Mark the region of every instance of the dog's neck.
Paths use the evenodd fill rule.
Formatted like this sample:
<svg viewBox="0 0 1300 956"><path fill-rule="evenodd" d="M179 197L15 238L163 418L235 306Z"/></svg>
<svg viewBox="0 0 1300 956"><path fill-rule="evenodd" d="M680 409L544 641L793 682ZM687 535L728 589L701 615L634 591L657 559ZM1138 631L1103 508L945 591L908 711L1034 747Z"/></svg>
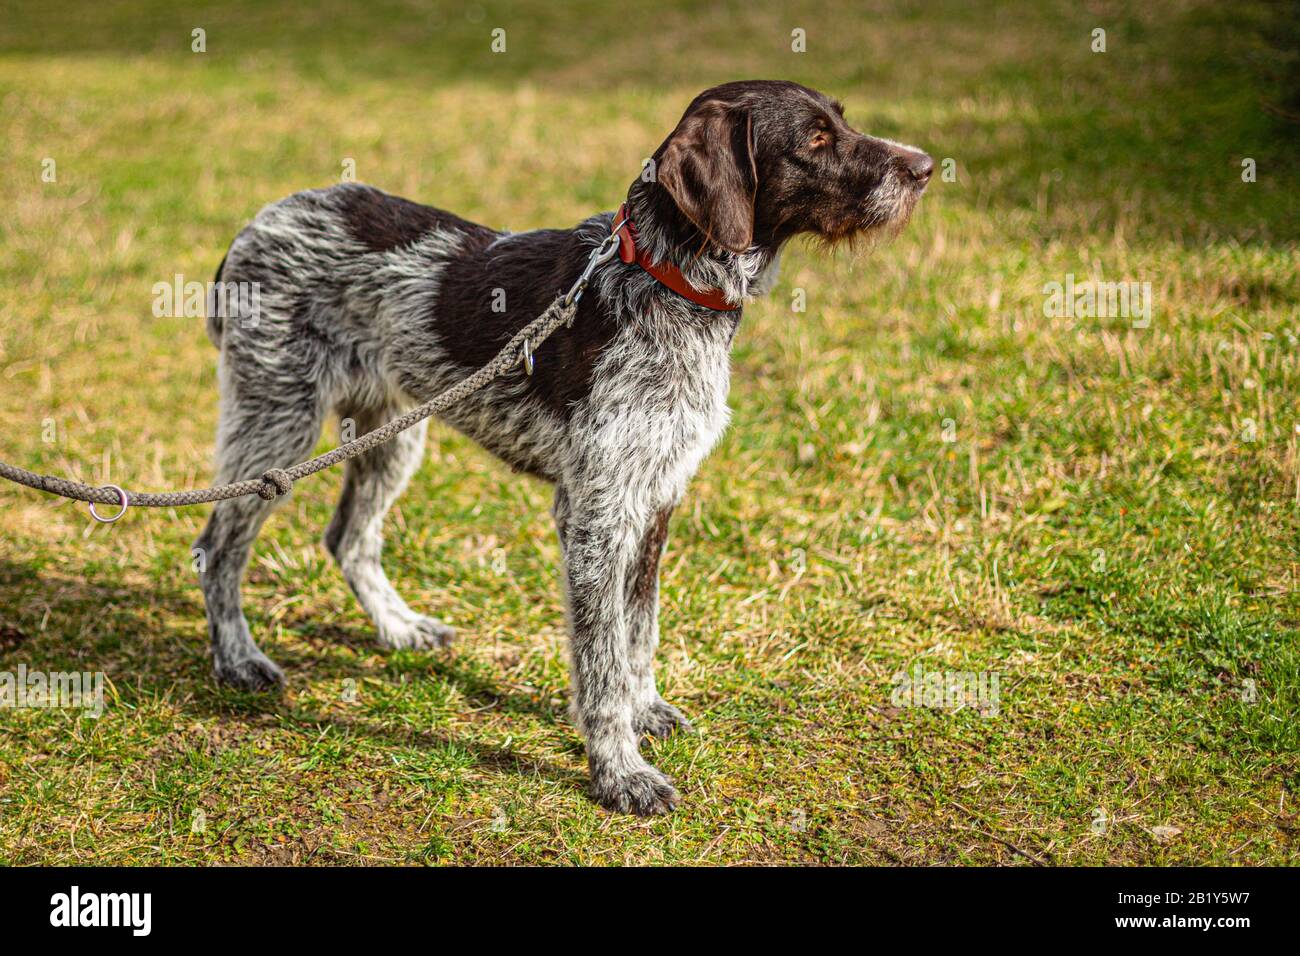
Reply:
<svg viewBox="0 0 1300 956"><path fill-rule="evenodd" d="M648 251L654 262L669 262L676 266L693 286L700 289L717 288L732 302L743 303L746 299L767 294L775 283L779 264L780 244L756 243L743 253L733 253L708 240L677 208L664 191L651 189L647 183L637 180L628 191L627 212L637 230L637 246Z"/></svg>

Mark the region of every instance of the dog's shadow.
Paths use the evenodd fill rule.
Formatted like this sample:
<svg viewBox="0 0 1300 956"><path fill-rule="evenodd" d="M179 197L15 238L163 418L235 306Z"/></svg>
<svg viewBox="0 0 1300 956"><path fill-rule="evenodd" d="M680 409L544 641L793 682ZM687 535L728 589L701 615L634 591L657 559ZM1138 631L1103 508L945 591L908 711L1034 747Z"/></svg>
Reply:
<svg viewBox="0 0 1300 956"><path fill-rule="evenodd" d="M207 650L204 611L197 588L160 582L148 591L98 576L95 570L64 570L0 559L0 671L15 672L20 664L30 671L104 671L121 703L166 699L193 717L242 720L270 713L315 735L325 726L384 747L449 749L469 754L476 765L489 770L543 778L579 787L584 775L535 756L503 750L437 728L417 730L370 717L360 708L320 707L314 697L294 692L305 673L314 681L337 681L341 690L380 680L389 691L431 680L460 693L476 713L492 709L551 724L559 722L556 709L526 695L504 690L489 675L447 652L400 652L381 671L363 661L375 653L374 637L363 628L304 620L292 629L301 639L298 647L266 643L263 647L285 670L290 688L284 693L245 693L218 686Z"/></svg>

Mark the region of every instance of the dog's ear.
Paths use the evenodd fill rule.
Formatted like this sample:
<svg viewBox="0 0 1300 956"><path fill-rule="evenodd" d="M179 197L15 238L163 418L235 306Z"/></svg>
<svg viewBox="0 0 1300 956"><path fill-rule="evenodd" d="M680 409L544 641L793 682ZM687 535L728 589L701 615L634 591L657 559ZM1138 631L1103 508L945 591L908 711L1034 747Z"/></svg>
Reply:
<svg viewBox="0 0 1300 956"><path fill-rule="evenodd" d="M752 121L747 109L715 99L692 105L660 149L657 164L657 180L667 191L681 212L712 241L733 252L743 252L752 244L757 176L752 139Z"/></svg>

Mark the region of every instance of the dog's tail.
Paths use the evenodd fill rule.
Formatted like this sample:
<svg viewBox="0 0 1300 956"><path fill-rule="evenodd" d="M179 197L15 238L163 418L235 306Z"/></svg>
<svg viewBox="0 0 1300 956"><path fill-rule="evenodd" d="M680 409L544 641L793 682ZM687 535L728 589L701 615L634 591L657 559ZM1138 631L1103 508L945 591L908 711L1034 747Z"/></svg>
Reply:
<svg viewBox="0 0 1300 956"><path fill-rule="evenodd" d="M223 280L222 275L229 253L227 252L217 269L214 281L208 291L206 306L206 327L208 336L214 345L220 348L224 325L224 310L221 305L224 299L220 292Z"/></svg>

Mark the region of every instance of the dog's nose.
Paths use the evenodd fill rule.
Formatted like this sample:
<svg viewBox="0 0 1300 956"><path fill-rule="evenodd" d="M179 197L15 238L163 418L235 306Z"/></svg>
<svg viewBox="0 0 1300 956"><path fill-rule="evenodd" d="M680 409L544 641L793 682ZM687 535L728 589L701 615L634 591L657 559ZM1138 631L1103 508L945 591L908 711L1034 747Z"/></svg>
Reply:
<svg viewBox="0 0 1300 956"><path fill-rule="evenodd" d="M928 155L922 152L908 154L905 160L905 166L912 179L922 184L927 183L932 174L934 165L932 158Z"/></svg>

